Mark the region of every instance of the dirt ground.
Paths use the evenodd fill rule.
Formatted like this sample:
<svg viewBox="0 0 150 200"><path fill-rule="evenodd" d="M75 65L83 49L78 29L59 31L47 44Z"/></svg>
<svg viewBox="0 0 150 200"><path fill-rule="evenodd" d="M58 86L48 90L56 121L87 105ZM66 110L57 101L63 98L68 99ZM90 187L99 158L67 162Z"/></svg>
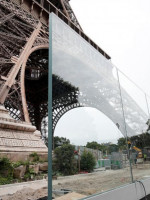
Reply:
<svg viewBox="0 0 150 200"><path fill-rule="evenodd" d="M131 182L130 172L129 168L125 168L127 169L116 170L112 170L100 171L88 174L83 174L65 177L59 177L58 180L53 180L53 190L68 189L72 191L86 196L97 193L103 192L105 191ZM42 188L42 186L41 185L41 189L35 190L28 188L19 191L12 195L8 195L2 196L2 200L36 200L42 197L47 196L47 187ZM150 165L145 168L146 167L141 165L133 168L134 179L136 180L150 177ZM55 195L56 199L59 197Z"/></svg>
<svg viewBox="0 0 150 200"><path fill-rule="evenodd" d="M36 200L43 197L47 196L47 187L45 188L43 188L36 190L30 188L26 188L16 192L15 194L7 195L1 197L0 200L2 199L3 200Z"/></svg>
<svg viewBox="0 0 150 200"><path fill-rule="evenodd" d="M53 182L53 189L60 189L64 188L65 189L69 189L78 193L83 194L87 196L93 194L103 192L113 188L115 188L121 185L123 185L131 182L130 170L128 169L115 170L111 170L101 171L85 175L83 175L75 176L71 178L65 179L54 181ZM150 166L149 169L142 168L138 169L137 168L133 169L134 179L137 180L150 177Z"/></svg>

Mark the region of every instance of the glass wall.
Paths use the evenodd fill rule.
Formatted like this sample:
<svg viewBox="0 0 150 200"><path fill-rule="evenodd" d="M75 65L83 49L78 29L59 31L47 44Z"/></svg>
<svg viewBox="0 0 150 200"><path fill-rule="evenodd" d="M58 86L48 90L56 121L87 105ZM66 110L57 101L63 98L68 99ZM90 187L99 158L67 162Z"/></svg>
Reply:
<svg viewBox="0 0 150 200"><path fill-rule="evenodd" d="M79 196L78 199L87 196L106 191L131 182L135 179L139 179L144 178L150 175L150 171L144 169L148 168L149 164L145 159L145 155L147 156L146 160L148 160L148 153L149 149L143 149L147 146L138 145L142 138L150 137L146 132L148 128L146 123L148 120L148 106L150 102L143 92L138 88L108 60L79 35L55 15L51 13L51 18L50 29L52 34L50 37L50 57L52 64L52 94L52 116L53 126L49 133L52 132L53 152L53 180L52 182L54 195L63 195L64 190L76 192Z"/></svg>
<svg viewBox="0 0 150 200"><path fill-rule="evenodd" d="M149 99L147 95L143 92L141 88L140 88L121 72L119 72L119 76L121 87L121 92L123 103L123 109L124 111L126 124L130 127L127 128L128 144L129 148L130 158L132 164L133 178L134 181L147 178L150 177L150 164L149 160L150 156L149 151L150 153L150 135L148 132L149 111L149 107L148 103Z"/></svg>

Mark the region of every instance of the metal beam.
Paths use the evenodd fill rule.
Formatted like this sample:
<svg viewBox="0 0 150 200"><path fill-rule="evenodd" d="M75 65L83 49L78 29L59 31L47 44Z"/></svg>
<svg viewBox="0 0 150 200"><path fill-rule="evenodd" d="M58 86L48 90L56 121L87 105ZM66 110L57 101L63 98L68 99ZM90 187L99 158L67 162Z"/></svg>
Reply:
<svg viewBox="0 0 150 200"><path fill-rule="evenodd" d="M16 14L13 13L11 13L1 18L0 19L0 25L1 25L12 18L14 18L12 17Z"/></svg>
<svg viewBox="0 0 150 200"><path fill-rule="evenodd" d="M16 62L16 63L13 67L8 78L8 79L3 86L0 92L0 103L3 104L7 96L9 91L13 84L18 73L20 69L22 64L26 58L26 55L30 49L31 49L34 42L40 31L42 24L41 25L40 21L37 27L33 32L28 40L28 41L25 46L23 51L22 52L20 56Z"/></svg>

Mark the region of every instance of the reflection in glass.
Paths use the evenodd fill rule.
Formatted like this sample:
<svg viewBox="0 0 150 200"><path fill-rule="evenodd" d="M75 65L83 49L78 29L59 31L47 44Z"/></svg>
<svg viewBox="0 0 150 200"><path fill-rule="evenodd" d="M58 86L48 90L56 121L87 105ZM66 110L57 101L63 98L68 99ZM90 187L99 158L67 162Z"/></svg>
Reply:
<svg viewBox="0 0 150 200"><path fill-rule="evenodd" d="M146 169L146 166L149 166L148 157L150 150L147 141L149 141L148 126L148 112L149 98L146 103L145 94L140 90L112 65L111 61L107 59L103 56L86 41L82 38L67 25L52 13L52 53L52 74L53 99L52 103L53 137L53 177L60 179L58 180L53 180L53 189L56 194L62 195L62 189L79 193L81 197L105 191L119 186L131 182L132 178L131 163L133 169L134 179L140 179L149 176L149 169L143 170L141 174L139 169Z"/></svg>
<svg viewBox="0 0 150 200"><path fill-rule="evenodd" d="M53 190L57 191L63 189L71 190L86 196L108 190L130 182L131 180L129 166L129 158L127 151L125 126L122 111L120 92L117 78L117 70L111 63L68 26L52 13L52 62L53 84L53 146L54 150L53 167L53 175L56 177L64 176L61 180L57 181L53 180ZM95 162L92 169L91 167L90 169L92 157L94 157ZM75 176L67 178L66 175L72 175L75 174Z"/></svg>
<svg viewBox="0 0 150 200"><path fill-rule="evenodd" d="M147 127L146 123L148 119L147 105L146 103L145 94L138 88L129 80L120 72L119 73L119 78L121 86L121 92L123 104L124 112L125 114L126 124L129 126L127 131L128 133L128 137L131 136L140 134L144 131L146 131Z"/></svg>
<svg viewBox="0 0 150 200"><path fill-rule="evenodd" d="M132 133L129 129L127 130L128 142L130 160L132 164L133 178L134 180L138 180L150 177L150 152L150 135L148 131L149 129L149 114L148 99L144 92L120 72L119 71L119 76L121 87L122 85L121 90L123 103L123 107L125 115L126 124L128 124L130 128L134 131L132 135ZM128 94L125 92L128 91Z"/></svg>

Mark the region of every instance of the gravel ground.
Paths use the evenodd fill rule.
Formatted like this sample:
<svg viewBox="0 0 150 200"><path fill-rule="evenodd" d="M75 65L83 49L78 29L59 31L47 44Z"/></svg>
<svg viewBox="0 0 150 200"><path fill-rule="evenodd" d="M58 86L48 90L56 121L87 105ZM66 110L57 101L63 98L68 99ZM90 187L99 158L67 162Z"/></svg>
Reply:
<svg viewBox="0 0 150 200"><path fill-rule="evenodd" d="M36 190L30 188L26 188L16 192L15 194L7 195L1 197L2 199L3 200L36 200L44 197L47 196L47 187L45 188L43 188ZM41 199L44 200L46 199Z"/></svg>
<svg viewBox="0 0 150 200"><path fill-rule="evenodd" d="M119 170L114 170L100 171L89 174L79 175L70 176L66 177L59 177L58 180L53 180L53 190L68 189L72 190L74 192L85 195L86 196L93 194L102 192L131 182L130 174L130 170L128 169L123 169ZM47 200L47 187L43 187L43 189L41 185L41 188L36 190L30 188L26 188L16 192L17 193L9 195L1 196L2 200ZM134 179L139 179L148 178L149 175L150 177L150 167L147 169L141 167L139 168L135 168L133 169Z"/></svg>

